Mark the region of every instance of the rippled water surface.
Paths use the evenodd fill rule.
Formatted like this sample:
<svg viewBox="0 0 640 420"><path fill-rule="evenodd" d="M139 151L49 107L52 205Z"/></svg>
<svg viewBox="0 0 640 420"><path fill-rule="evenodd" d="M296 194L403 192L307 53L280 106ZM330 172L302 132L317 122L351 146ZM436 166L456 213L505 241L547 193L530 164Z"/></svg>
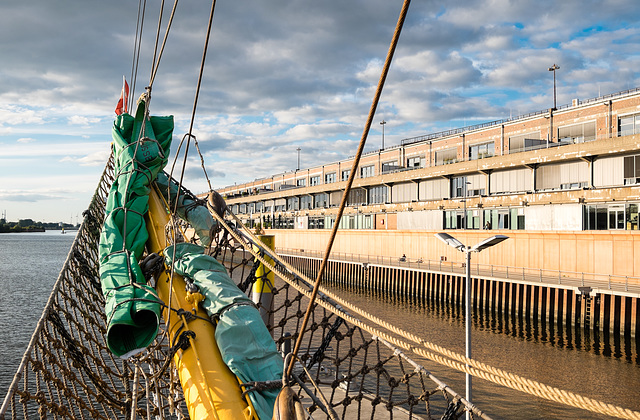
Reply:
<svg viewBox="0 0 640 420"><path fill-rule="evenodd" d="M75 231L63 234L59 231L49 231L42 233L0 233L0 347L3 351L0 360L0 399L3 399L15 373L55 282L67 256L75 236Z"/></svg>
<svg viewBox="0 0 640 420"><path fill-rule="evenodd" d="M529 324L517 319L493 314L478 313L473 320L472 341L473 358L477 360L536 381L640 412L640 365L637 340L608 334L586 335L578 331L560 330L541 323ZM52 231L43 233L0 234L0 347L3 351L0 360L0 399L4 396L65 260L74 238L74 233L62 234ZM464 320L460 311L441 306L428 307L342 290L338 290L352 302L377 316L429 341L460 353L464 353ZM473 383L473 401L494 419L600 419L605 417L511 390L476 378ZM464 394L464 374L410 355L435 375L460 393Z"/></svg>
<svg viewBox="0 0 640 420"><path fill-rule="evenodd" d="M609 335L588 336L575 331L561 331L539 323L529 324L507 316L498 316L494 314L476 314L472 326L472 358L492 366L555 387L625 408L640 411L640 366L636 340L620 338ZM333 289L339 294L370 313L426 340L461 354L465 352L464 314L457 310L442 306L428 307L418 304L396 301L350 291ZM609 417L570 407L499 386L478 378L473 378L473 402L494 419L600 419ZM464 374L412 355L409 355L463 396L465 391Z"/></svg>

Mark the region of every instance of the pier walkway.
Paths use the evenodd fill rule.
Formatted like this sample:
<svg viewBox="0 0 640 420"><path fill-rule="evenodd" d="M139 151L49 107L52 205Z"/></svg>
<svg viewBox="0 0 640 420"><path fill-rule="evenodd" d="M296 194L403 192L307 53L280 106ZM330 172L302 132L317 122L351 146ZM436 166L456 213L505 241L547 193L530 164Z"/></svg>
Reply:
<svg viewBox="0 0 640 420"><path fill-rule="evenodd" d="M489 313L502 313L534 321L538 320L564 328L577 327L595 331L609 332L640 338L640 278L634 277L582 272L575 272L471 263L470 299L474 310ZM406 300L463 307L466 290L465 284L466 270L463 262L424 260L424 261L346 253L331 253L324 281L327 285L351 287L385 296ZM278 248L277 252L308 276L314 278L319 268L322 255L320 251Z"/></svg>
<svg viewBox="0 0 640 420"><path fill-rule="evenodd" d="M600 293L631 297L640 298L640 278L636 277L594 273L565 271L496 265L481 264L471 262L471 276L477 278L495 279L506 280L516 283L531 285L542 285L550 287L573 288L577 289L586 287L596 290ZM373 265L412 270L455 274L465 276L465 263L458 261L424 260L407 259L403 261L397 257L375 256L350 253L340 253L332 252L330 257L331 261L355 262L367 265ZM301 249L277 248L278 254L322 259L323 251L314 251Z"/></svg>

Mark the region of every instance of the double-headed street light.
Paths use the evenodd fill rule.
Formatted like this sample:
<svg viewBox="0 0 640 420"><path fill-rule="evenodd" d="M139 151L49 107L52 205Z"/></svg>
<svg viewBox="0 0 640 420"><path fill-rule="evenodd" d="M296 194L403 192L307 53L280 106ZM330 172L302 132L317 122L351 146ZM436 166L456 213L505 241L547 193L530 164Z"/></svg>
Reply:
<svg viewBox="0 0 640 420"><path fill-rule="evenodd" d="M480 252L485 249L495 245L507 239L509 236L501 235L495 235L486 239L471 247L465 245L452 236L446 233L438 233L434 235L445 243L461 252L465 252L465 269L466 273L465 290L465 358L471 359L471 319L470 296L470 283L471 279L470 270L471 252ZM472 392L471 375L466 371L466 399L470 404L472 399ZM466 419L469 420L469 411L466 411ZM470 367L467 362L467 369Z"/></svg>
<svg viewBox="0 0 640 420"><path fill-rule="evenodd" d="M384 147L384 129L387 122L383 119L380 123L381 126L382 124L382 146L381 148L383 151Z"/></svg>

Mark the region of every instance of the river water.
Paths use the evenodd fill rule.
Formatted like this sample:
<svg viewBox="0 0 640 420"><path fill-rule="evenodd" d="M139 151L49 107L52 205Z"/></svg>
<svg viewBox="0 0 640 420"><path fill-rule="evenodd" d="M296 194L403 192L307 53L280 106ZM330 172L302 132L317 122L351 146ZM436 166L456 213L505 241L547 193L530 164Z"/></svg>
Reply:
<svg viewBox="0 0 640 420"><path fill-rule="evenodd" d="M74 231L63 234L59 231L49 231L41 233L0 233L0 347L2 351L0 358L0 399L3 400L41 314L75 237Z"/></svg>
<svg viewBox="0 0 640 420"><path fill-rule="evenodd" d="M578 332L552 330L537 323L533 325L508 317L498 317L477 313L473 320L471 338L473 359L541 383L625 408L640 411L640 359L638 355L638 343L634 340L611 336L586 336ZM463 311L442 306L431 307L383 298L342 289L332 290L357 306L386 321L431 342L461 354L465 353L465 332ZM542 399L474 378L472 400L482 410L495 419L601 419L609 417ZM465 392L465 374L410 354L411 357L463 396Z"/></svg>
<svg viewBox="0 0 640 420"><path fill-rule="evenodd" d="M575 331L552 331L548 326L527 324L515 319L477 314L472 325L472 354L474 359L536 381L622 407L640 411L640 362L637 341L613 336L586 336ZM74 239L74 232L63 235L57 230L43 233L0 234L0 347L3 351L0 360L0 398L4 397ZM343 290L336 290L354 304L385 320L434 343L463 354L464 350L464 320L460 311L444 307L426 307ZM537 398L474 378L473 385L473 401L485 412L495 419L601 419L606 417ZM435 375L458 392L464 394L464 374L412 356Z"/></svg>

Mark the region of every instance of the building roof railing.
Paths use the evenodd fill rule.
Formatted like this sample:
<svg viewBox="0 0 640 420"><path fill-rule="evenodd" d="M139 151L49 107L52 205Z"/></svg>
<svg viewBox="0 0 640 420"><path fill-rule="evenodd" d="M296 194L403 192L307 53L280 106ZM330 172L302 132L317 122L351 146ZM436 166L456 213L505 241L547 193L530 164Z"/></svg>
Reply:
<svg viewBox="0 0 640 420"><path fill-rule="evenodd" d="M511 122L529 118L533 116L545 114L550 111L546 109L504 119L482 123L474 125L457 128L401 140L401 145L403 146L426 141L431 141L464 133L504 124ZM635 88L580 101L576 104L573 103L560 106L555 110L567 109L575 106L588 104L628 95L640 92L640 88Z"/></svg>
<svg viewBox="0 0 640 420"><path fill-rule="evenodd" d="M498 120L462 127L414 137L402 139L400 144L391 146L384 149L378 149L367 151L362 156L371 155L417 143L438 140L468 132L474 131L508 123L548 113L549 109L545 109L504 119ZM640 93L640 87L629 89L588 99L559 106L556 111L603 101L634 94ZM268 182L272 181L275 177L289 173L306 171L304 170L296 170L288 171L268 177L255 179L253 183L263 181ZM352 159L355 156L349 156L346 160ZM222 188L234 187L230 185ZM239 187L241 189L248 187ZM250 182L244 183L249 184Z"/></svg>

